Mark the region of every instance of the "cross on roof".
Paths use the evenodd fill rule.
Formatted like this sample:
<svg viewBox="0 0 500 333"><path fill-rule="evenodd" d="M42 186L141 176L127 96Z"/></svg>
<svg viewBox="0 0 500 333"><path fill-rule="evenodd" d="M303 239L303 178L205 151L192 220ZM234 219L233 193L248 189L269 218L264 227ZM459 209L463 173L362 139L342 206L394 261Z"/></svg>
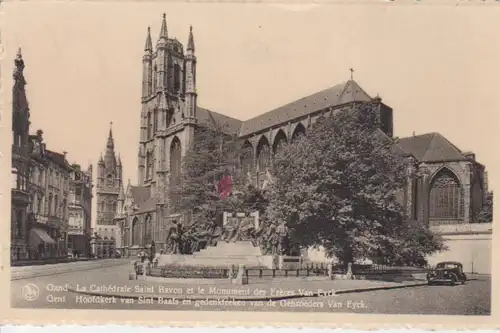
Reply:
<svg viewBox="0 0 500 333"><path fill-rule="evenodd" d="M349 69L351 73L351 80L353 80L353 77L354 69L352 68Z"/></svg>

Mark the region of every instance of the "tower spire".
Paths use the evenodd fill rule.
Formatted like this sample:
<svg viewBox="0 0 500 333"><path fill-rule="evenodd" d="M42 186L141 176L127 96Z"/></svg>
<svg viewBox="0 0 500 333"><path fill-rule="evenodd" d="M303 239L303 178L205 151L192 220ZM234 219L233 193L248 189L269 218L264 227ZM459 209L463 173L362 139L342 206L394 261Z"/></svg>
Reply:
<svg viewBox="0 0 500 333"><path fill-rule="evenodd" d="M106 149L104 157L105 166L106 170L110 171L114 171L115 170L117 165L116 161L116 157L114 149L114 142L112 132L112 122L110 122L110 126L109 135L107 141Z"/></svg>
<svg viewBox="0 0 500 333"><path fill-rule="evenodd" d="M194 39L192 30L192 26L190 26L189 39L188 37L187 51L191 51L194 52L195 50Z"/></svg>
<svg viewBox="0 0 500 333"><path fill-rule="evenodd" d="M167 14L163 13L162 23L160 33L159 39L168 39L168 33L167 28L166 15Z"/></svg>
<svg viewBox="0 0 500 333"><path fill-rule="evenodd" d="M107 144L107 148L110 149L114 149L114 144L112 132L112 126L113 122L111 120L110 125L109 134Z"/></svg>
<svg viewBox="0 0 500 333"><path fill-rule="evenodd" d="M152 52L153 48L152 47L151 34L151 30L149 26L147 29L147 36L145 45L145 49L143 49L147 52Z"/></svg>

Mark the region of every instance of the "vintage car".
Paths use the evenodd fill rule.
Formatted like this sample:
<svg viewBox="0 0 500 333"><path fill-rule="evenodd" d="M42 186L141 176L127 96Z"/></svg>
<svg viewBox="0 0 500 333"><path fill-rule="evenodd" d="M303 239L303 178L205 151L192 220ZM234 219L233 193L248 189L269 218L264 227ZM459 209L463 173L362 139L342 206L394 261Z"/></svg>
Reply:
<svg viewBox="0 0 500 333"><path fill-rule="evenodd" d="M468 279L463 271L463 265L458 262L446 261L448 262L441 262L436 265L435 269L431 270L427 275L427 280L429 285L440 284L447 284L454 285L458 283L465 284Z"/></svg>

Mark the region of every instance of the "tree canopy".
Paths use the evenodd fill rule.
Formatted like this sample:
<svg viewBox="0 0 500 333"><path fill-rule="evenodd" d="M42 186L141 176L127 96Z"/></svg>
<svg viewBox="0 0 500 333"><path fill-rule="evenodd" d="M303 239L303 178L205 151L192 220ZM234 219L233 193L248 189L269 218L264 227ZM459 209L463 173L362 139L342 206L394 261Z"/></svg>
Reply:
<svg viewBox="0 0 500 333"><path fill-rule="evenodd" d="M184 225L186 237L201 237L207 240L217 237L221 232L222 212L226 211L233 212L250 212L261 207L264 200L259 190L246 184L247 180L239 165L239 155L241 144L236 135L229 132L222 126L198 127L193 144L183 158L181 175L179 179L170 179L169 189L171 198L179 198L170 202L171 210L177 212L189 212L190 223ZM233 193L240 193L221 200L217 184L225 176L232 176Z"/></svg>
<svg viewBox="0 0 500 333"><path fill-rule="evenodd" d="M291 243L299 243L302 247L323 246L329 255L333 255L344 263L385 253L393 253L394 259L421 257L444 248L439 237L418 227L419 239L414 241L411 236L412 231L404 219L401 194L406 187L410 169L405 157L397 153L393 140L379 130L377 107L374 101L327 116L320 117L308 130L306 134L287 144L274 156L273 171L273 182L270 186L267 197L269 204L263 217L264 227L275 229L277 225L284 222L289 227ZM410 255L401 252L409 247L401 245L412 239Z"/></svg>

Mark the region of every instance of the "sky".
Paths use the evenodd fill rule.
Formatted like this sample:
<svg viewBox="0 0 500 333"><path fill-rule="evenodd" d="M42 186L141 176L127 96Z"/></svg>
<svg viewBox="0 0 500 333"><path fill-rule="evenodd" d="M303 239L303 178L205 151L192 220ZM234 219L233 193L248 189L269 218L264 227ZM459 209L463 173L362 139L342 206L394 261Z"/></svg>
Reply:
<svg viewBox="0 0 500 333"><path fill-rule="evenodd" d="M89 163L95 164L104 151L111 120L116 148L124 165L124 179L136 182L143 52L147 29L150 25L154 44L158 37L163 11L167 16L169 37L174 37L186 45L191 24L196 44L198 105L243 120L250 118L292 101L350 79L350 68L355 69L354 78L369 95L381 95L383 102L394 108L394 135L401 137L438 131L463 151L474 151L478 160L489 169L490 188L497 182L499 168L493 143L497 142L500 80L499 6L407 5L375 4L295 5L140 2L8 2L3 4L2 40L4 51L2 69L4 84L8 85L17 48L21 46L26 66L27 91L31 112L31 133L42 128L48 149L68 153L69 163L77 162L86 168ZM10 89L3 89L7 103L11 100Z"/></svg>

